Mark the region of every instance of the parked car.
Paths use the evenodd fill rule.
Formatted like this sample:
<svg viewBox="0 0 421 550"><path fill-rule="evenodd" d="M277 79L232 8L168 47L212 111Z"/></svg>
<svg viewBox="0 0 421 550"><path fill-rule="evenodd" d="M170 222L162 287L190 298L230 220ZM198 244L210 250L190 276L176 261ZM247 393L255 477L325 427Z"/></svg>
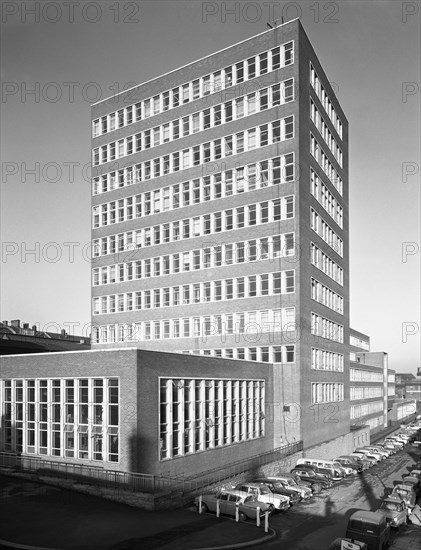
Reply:
<svg viewBox="0 0 421 550"><path fill-rule="evenodd" d="M284 495L278 494L272 492L267 485L260 483L243 483L237 485L234 489L245 492L252 495L257 499L262 502L268 504L271 510L284 511L289 509L290 505L290 499Z"/></svg>
<svg viewBox="0 0 421 550"><path fill-rule="evenodd" d="M340 463L342 467L344 467L347 471L351 471L351 473L346 475L354 475L363 471L363 465L354 460L353 461L350 457L344 456L339 457L334 459L335 461Z"/></svg>
<svg viewBox="0 0 421 550"><path fill-rule="evenodd" d="M332 481L318 474L314 470L298 467L291 469L291 473L298 474L301 479L305 481L311 481L313 484L312 490L316 493L320 492L323 489L330 488L332 485Z"/></svg>
<svg viewBox="0 0 421 550"><path fill-rule="evenodd" d="M361 550L370 550L366 543L354 539L346 538L341 537L334 540L329 546L328 550L343 550L349 548Z"/></svg>
<svg viewBox="0 0 421 550"><path fill-rule="evenodd" d="M416 496L414 490L410 486L402 484L397 484L393 489L392 494L398 494L405 502L407 506L409 515L411 513L416 503Z"/></svg>
<svg viewBox="0 0 421 550"><path fill-rule="evenodd" d="M386 442L385 440L382 444L382 447L394 454L399 450L399 448L391 442Z"/></svg>
<svg viewBox="0 0 421 550"><path fill-rule="evenodd" d="M221 491L215 494L208 494L202 495L202 511L206 512L209 511L216 512L217 500L219 500L220 513L232 516L235 516L237 505L239 509L239 518L242 522L248 519L256 519L257 515L257 508L260 507L260 515L263 516L266 511L270 512L270 508L269 505L257 500L254 496L247 493L235 490L230 491ZM195 497L195 503L198 508L199 506L199 497Z"/></svg>
<svg viewBox="0 0 421 550"><path fill-rule="evenodd" d="M421 482L416 476L408 475L407 476L403 477L402 482L403 485L407 485L411 486L417 497L420 496L421 492Z"/></svg>
<svg viewBox="0 0 421 550"><path fill-rule="evenodd" d="M311 492L316 492L321 490L321 487L319 486L316 487L316 491L314 488L315 483L308 480L302 480L298 474L289 472L278 472L276 478L282 478L287 481L289 486L294 486L294 484L301 489L310 489Z"/></svg>
<svg viewBox="0 0 421 550"><path fill-rule="evenodd" d="M362 453L367 455L369 458L370 456L373 457L378 462L382 460L383 458L380 454L365 448L358 448L354 451L357 452Z"/></svg>
<svg viewBox="0 0 421 550"><path fill-rule="evenodd" d="M358 510L351 515L349 519L346 533L346 537L360 541L365 542L370 549L371 550L384 550L388 545L390 537L390 527L386 520L385 516L379 511L373 512L362 510Z"/></svg>
<svg viewBox="0 0 421 550"><path fill-rule="evenodd" d="M315 466L308 464L296 464L296 466L294 467L301 468L312 470L317 474L324 477L328 479L332 482L333 480L332 473L326 469Z"/></svg>
<svg viewBox="0 0 421 550"><path fill-rule="evenodd" d="M415 469L412 469L409 475L412 476L417 477L420 481L421 479L421 470L419 469L413 468Z"/></svg>
<svg viewBox="0 0 421 550"><path fill-rule="evenodd" d="M388 451L384 449L379 447L379 446L370 445L363 447L371 451L372 451L381 455L383 460L389 457L391 453Z"/></svg>
<svg viewBox="0 0 421 550"><path fill-rule="evenodd" d="M276 485L280 485L286 489L297 493L302 500L307 500L311 498L312 494L311 488L306 484L296 482L298 481L290 474L283 475L279 474L276 476L269 476L265 478L270 482ZM298 480L300 480L297 475Z"/></svg>
<svg viewBox="0 0 421 550"><path fill-rule="evenodd" d="M300 502L301 500L301 494L294 490L290 489L286 487L280 482L272 481L268 478L259 478L253 480L253 483L263 484L267 486L273 493L283 495L289 498L291 506Z"/></svg>
<svg viewBox="0 0 421 550"><path fill-rule="evenodd" d="M349 459L357 464L361 465L363 469L364 470L368 469L372 464L370 460L366 459L364 455L358 456L350 454L348 455L341 455L344 457Z"/></svg>
<svg viewBox="0 0 421 550"><path fill-rule="evenodd" d="M397 494L393 495L393 494L383 500L379 509L380 512L386 517L386 521L390 524L391 527L396 528L407 523L408 512L406 502Z"/></svg>
<svg viewBox="0 0 421 550"><path fill-rule="evenodd" d="M339 480L343 478L346 474L344 469L340 463L335 462L331 460L316 458L305 457L297 460L296 467L304 464L319 468L319 470L323 471L323 469L329 471L330 475L331 475L333 480Z"/></svg>
<svg viewBox="0 0 421 550"><path fill-rule="evenodd" d="M399 441L395 439L390 438L386 438L384 441L384 444L387 445L391 445L398 451L402 449L404 445L402 441Z"/></svg>
<svg viewBox="0 0 421 550"><path fill-rule="evenodd" d="M376 464L377 462L377 460L373 457L370 455L358 452L353 452L348 456L355 457L369 461L370 465L370 467Z"/></svg>

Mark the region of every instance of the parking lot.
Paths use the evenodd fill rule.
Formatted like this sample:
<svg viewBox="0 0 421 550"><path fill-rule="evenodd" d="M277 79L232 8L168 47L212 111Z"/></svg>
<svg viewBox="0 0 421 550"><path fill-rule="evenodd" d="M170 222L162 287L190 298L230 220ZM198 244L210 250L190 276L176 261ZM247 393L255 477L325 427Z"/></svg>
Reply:
<svg viewBox="0 0 421 550"><path fill-rule="evenodd" d="M277 532L278 536L274 540L264 544L262 548L280 548L279 543L283 542L281 547L291 550L327 550L329 543L338 537L344 537L349 517L358 509L374 511L380 507L382 499L391 493L395 484L402 480L402 476L408 473L415 463L420 460L420 449L408 444L404 449L366 470L357 476L349 477L335 483L332 487L313 497L311 501L298 504L285 513L271 514L270 524ZM421 537L421 528L410 525L391 530L391 546L394 547L399 538L415 530L420 541Z"/></svg>

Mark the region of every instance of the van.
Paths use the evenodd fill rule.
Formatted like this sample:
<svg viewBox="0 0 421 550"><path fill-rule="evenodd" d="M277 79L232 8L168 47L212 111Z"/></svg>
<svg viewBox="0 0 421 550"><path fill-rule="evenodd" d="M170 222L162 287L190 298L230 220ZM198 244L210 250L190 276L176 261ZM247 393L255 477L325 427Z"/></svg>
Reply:
<svg viewBox="0 0 421 550"><path fill-rule="evenodd" d="M302 465L306 465L315 466L319 468L322 468L329 471L332 476L333 481L340 480L345 476L345 472L342 466L337 462L329 460L319 459L306 458L302 458L297 460L297 466Z"/></svg>
<svg viewBox="0 0 421 550"><path fill-rule="evenodd" d="M373 512L362 510L358 510L351 515L349 519L345 537L365 542L371 550L384 550L388 545L390 537L390 526L387 522L385 516L379 511Z"/></svg>

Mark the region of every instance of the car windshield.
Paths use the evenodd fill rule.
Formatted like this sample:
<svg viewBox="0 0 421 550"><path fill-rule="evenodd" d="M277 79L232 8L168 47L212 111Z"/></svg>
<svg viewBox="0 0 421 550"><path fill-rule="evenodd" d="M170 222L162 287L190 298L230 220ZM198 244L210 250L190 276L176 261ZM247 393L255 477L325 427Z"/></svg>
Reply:
<svg viewBox="0 0 421 550"><path fill-rule="evenodd" d="M395 503L387 502L383 502L381 506L381 507L383 510L394 511L399 511L399 506Z"/></svg>
<svg viewBox="0 0 421 550"><path fill-rule="evenodd" d="M396 489L396 492L403 495L409 495L410 493L410 491L409 490L402 487L398 487L400 488Z"/></svg>
<svg viewBox="0 0 421 550"><path fill-rule="evenodd" d="M244 500L244 502L252 502L256 500L254 496L247 496Z"/></svg>
<svg viewBox="0 0 421 550"><path fill-rule="evenodd" d="M270 492L271 492L269 488L265 487L261 487L260 489L260 493L263 494L270 494Z"/></svg>

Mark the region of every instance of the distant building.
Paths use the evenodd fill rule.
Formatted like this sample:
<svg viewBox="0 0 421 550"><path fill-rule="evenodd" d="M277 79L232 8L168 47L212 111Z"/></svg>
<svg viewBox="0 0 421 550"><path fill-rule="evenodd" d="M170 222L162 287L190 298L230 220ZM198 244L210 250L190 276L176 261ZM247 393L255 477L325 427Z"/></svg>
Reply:
<svg viewBox="0 0 421 550"><path fill-rule="evenodd" d="M0 355L7 355L31 353L40 353L64 351L80 351L90 349L90 338L85 336L69 335L64 329L60 332L41 331L35 324L31 326L27 323L22 323L18 320L0 322Z"/></svg>
<svg viewBox="0 0 421 550"><path fill-rule="evenodd" d="M416 381L416 377L411 373L396 373L396 395L401 398L406 396L406 385L407 383L411 384L414 381Z"/></svg>

